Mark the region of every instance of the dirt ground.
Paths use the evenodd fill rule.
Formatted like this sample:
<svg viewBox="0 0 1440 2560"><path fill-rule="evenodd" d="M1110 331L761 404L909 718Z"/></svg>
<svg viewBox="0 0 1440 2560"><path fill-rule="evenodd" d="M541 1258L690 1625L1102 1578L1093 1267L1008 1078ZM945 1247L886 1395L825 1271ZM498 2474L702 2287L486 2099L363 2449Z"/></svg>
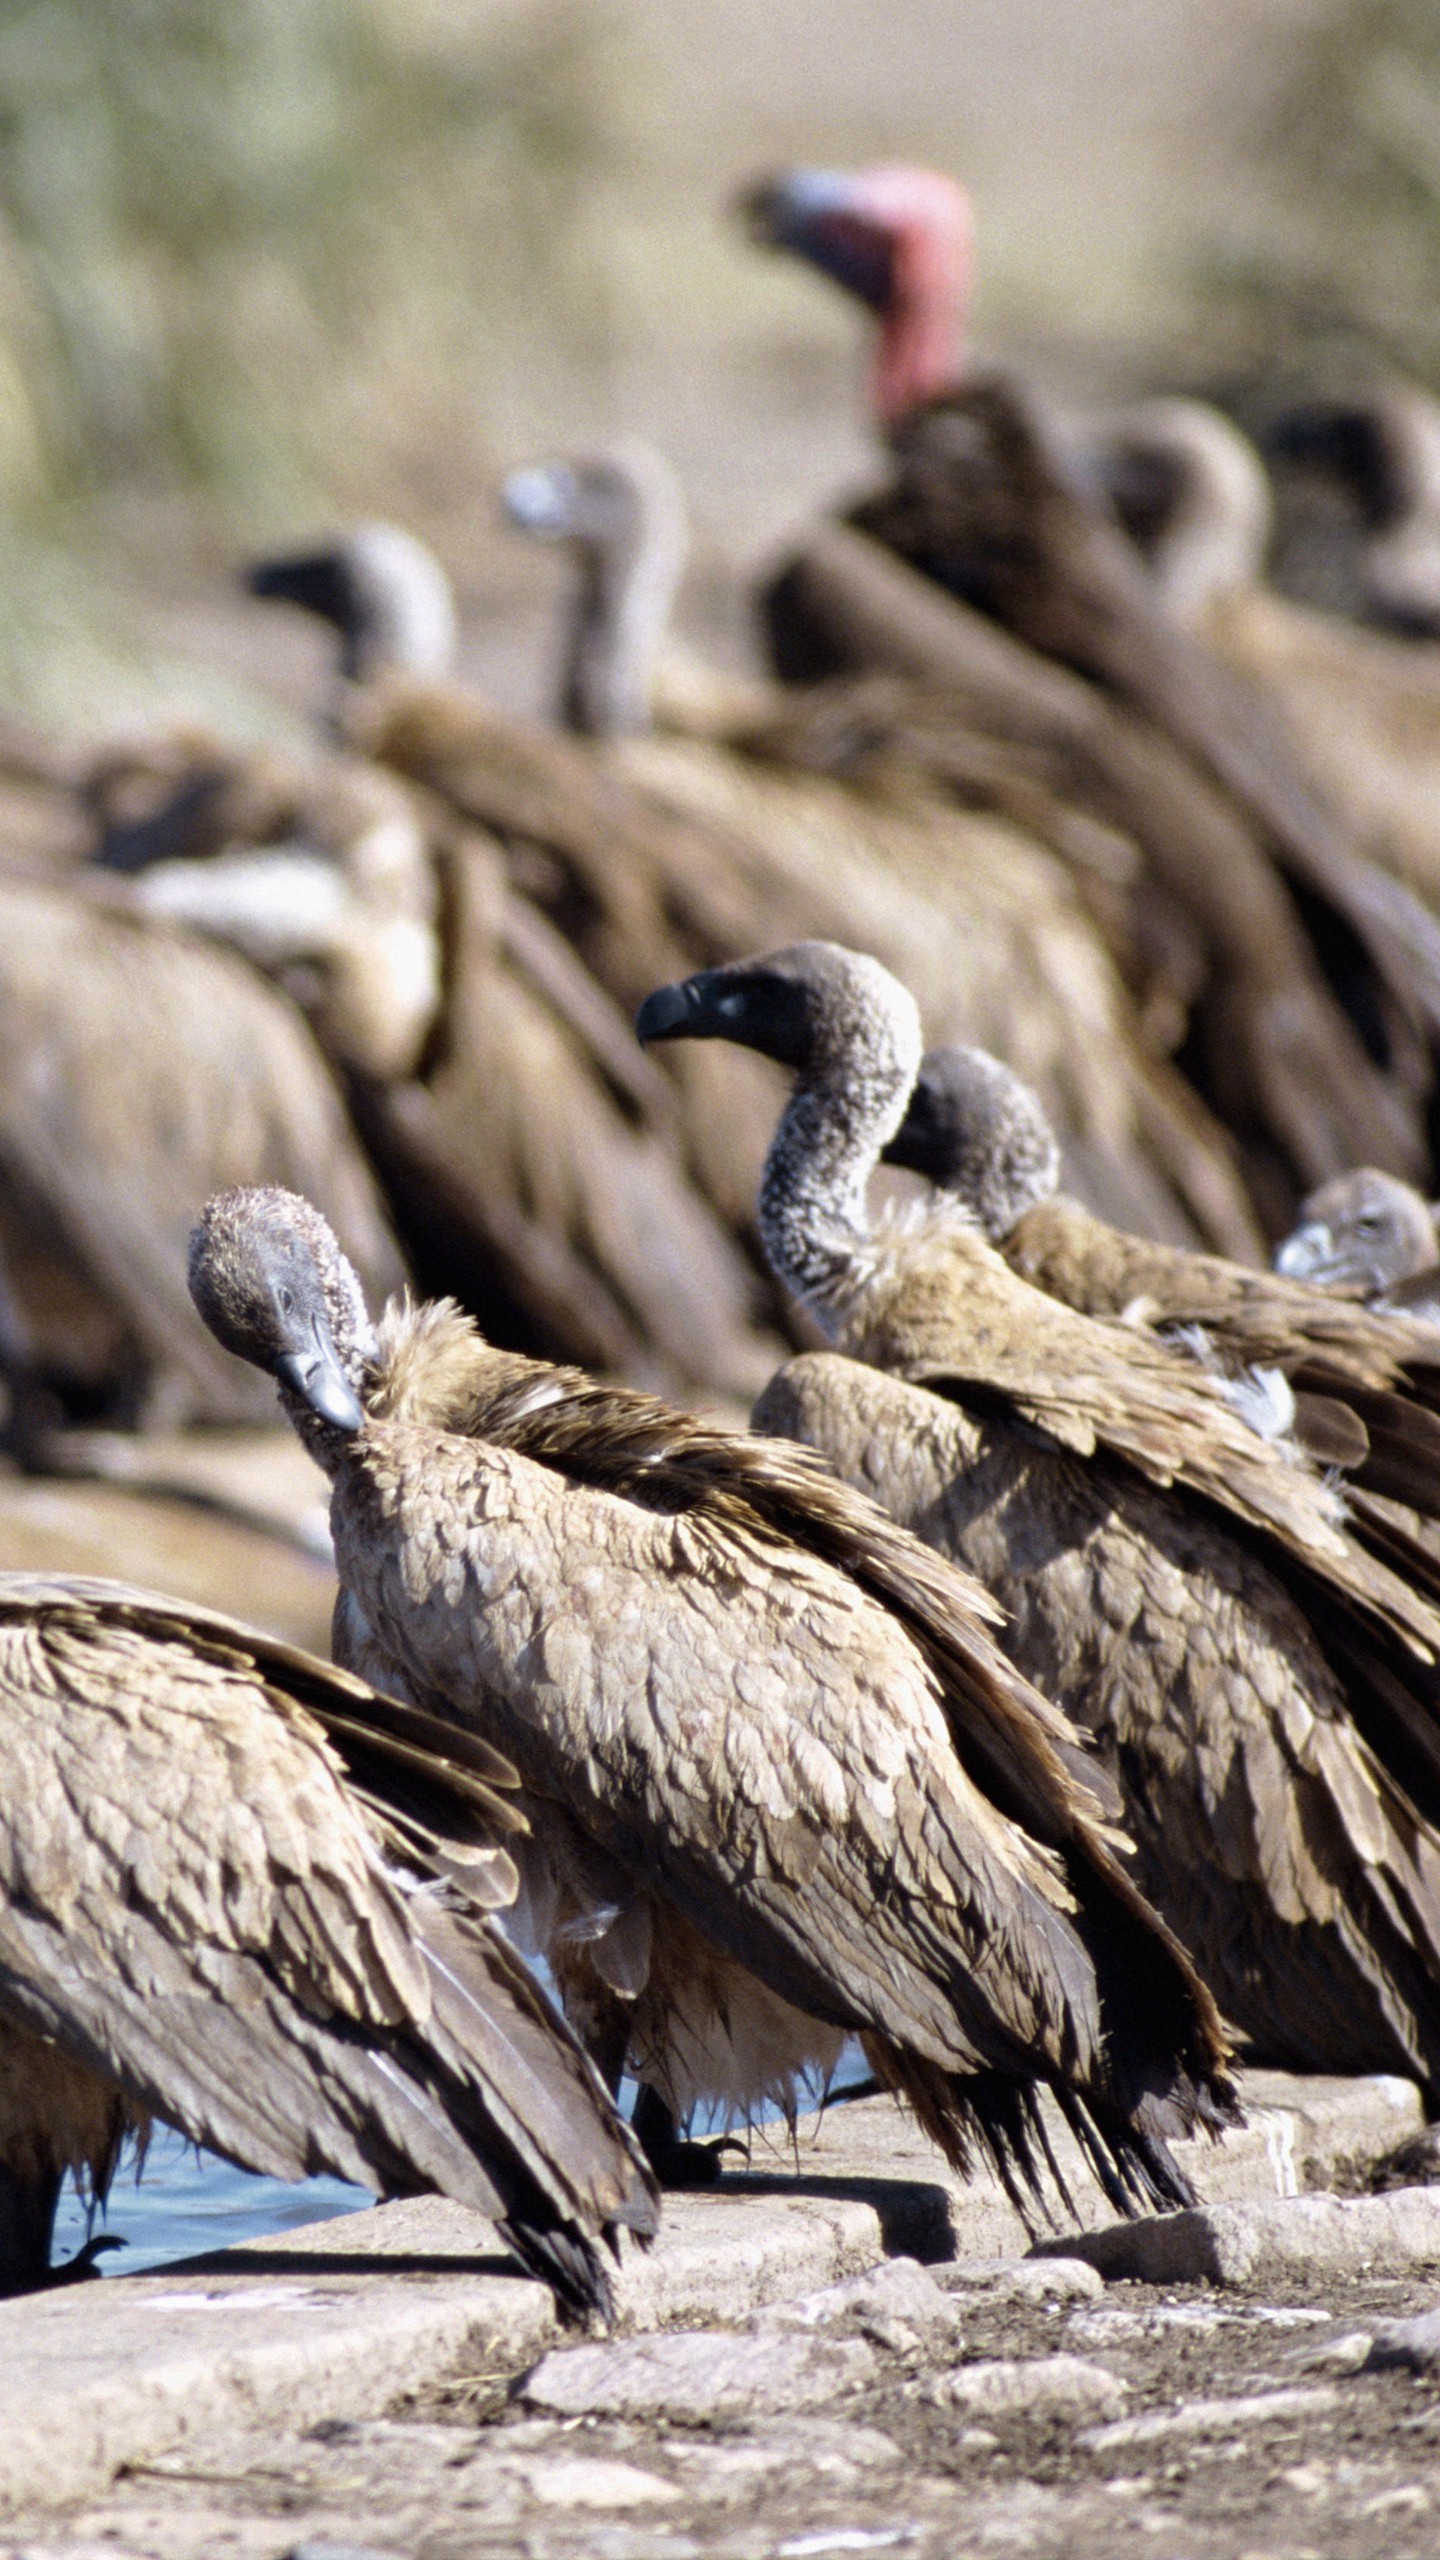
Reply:
<svg viewBox="0 0 1440 2560"><path fill-rule="evenodd" d="M509 2397L513 2376L478 2369L375 2421L329 2423L302 2437L200 2445L135 2471L102 2500L30 2533L17 2519L4 2552L94 2560L101 2551L165 2560L358 2560L391 2553L428 2560L783 2560L891 2548L928 2560L1010 2551L1037 2560L1261 2560L1429 2560L1440 2532L1440 2394L1431 2378L1354 2371L1357 2334L1440 2303L1440 2269L1422 2277L1249 2293L1115 2284L1100 2300L1022 2309L961 2292L961 2334L939 2357L891 2348L876 2384L820 2410L697 2429L528 2417ZM1284 2390L1277 2414L1233 2412L1150 2442L1088 2446L1075 2420L975 2417L944 2404L944 2375L979 2358L1049 2358L1074 2355L1123 2382L1126 2419Z"/></svg>

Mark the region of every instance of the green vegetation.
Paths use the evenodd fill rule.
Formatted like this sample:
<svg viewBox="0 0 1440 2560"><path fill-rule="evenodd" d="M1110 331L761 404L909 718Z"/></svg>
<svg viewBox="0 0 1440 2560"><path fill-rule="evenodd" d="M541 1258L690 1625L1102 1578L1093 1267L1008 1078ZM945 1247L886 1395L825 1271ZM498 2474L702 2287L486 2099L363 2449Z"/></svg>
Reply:
<svg viewBox="0 0 1440 2560"><path fill-rule="evenodd" d="M312 489L351 503L408 481L424 492L424 455L442 435L459 475L482 444L488 374L537 298L560 304L568 326L595 329L596 294L585 291L585 193L601 167L610 39L580 1L522 13L473 0L0 0L0 497L10 506L141 484L159 491L198 483L247 516L302 503Z"/></svg>
<svg viewBox="0 0 1440 2560"><path fill-rule="evenodd" d="M1258 108L1245 110L1250 154L1272 198L1262 225L1251 228L1214 260L1209 277L1240 349L1273 365L1290 359L1340 369L1372 370L1378 360L1440 385L1440 7L1435 0L1338 0L1338 5L1297 13L1277 42L1272 78Z"/></svg>

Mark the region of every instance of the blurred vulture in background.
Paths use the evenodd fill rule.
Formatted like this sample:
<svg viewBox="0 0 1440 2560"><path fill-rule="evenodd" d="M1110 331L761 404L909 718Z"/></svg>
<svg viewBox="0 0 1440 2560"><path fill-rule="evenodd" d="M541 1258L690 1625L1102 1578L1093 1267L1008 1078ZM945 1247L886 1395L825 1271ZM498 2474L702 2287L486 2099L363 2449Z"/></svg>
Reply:
<svg viewBox="0 0 1440 2560"><path fill-rule="evenodd" d="M249 2170L295 2180L324 2169L388 2196L440 2191L486 2215L572 2313L612 2307L598 2241L655 2229L655 2194L632 2141L574 2040L491 1917L517 1890L515 1773L496 1752L332 1667L217 1616L114 1583L10 1574L0 1584L0 2291L27 2291L83 2272L101 2241L52 2274L48 2260L56 2203L67 2170L102 2204L128 2137L142 2149L155 2118Z"/></svg>
<svg viewBox="0 0 1440 2560"><path fill-rule="evenodd" d="M325 1203L375 1289L398 1287L404 1271L382 1207L325 1064L293 1006L235 958L169 926L117 913L65 890L10 879L0 882L0 1365L12 1396L11 1434L24 1451L51 1426L73 1418L147 1424L254 1419L263 1411L197 1323L183 1288L184 1245L196 1203L218 1179L282 1178L306 1184Z"/></svg>
<svg viewBox="0 0 1440 2560"><path fill-rule="evenodd" d="M998 1047L1041 1086L1057 1119L1075 1186L1128 1222L1182 1236L1200 1232L1236 1251L1254 1234L1226 1147L1178 1078L1152 1058L1108 952L1052 854L1019 824L960 812L924 781L893 775L886 787L856 789L813 770L804 740L793 754L783 697L762 698L738 720L721 699L699 705L708 736L651 735L653 708L676 704L665 653L665 615L678 578L684 510L677 484L658 456L632 444L528 467L506 481L507 512L528 531L568 543L578 566L560 693L570 723L612 741L612 767L699 826L752 847L753 928L840 935L876 951L920 989L931 1015ZM742 1215L764 1156L758 1139L743 1159L732 1157L730 1210ZM1124 862L1127 850L1097 826L1088 848L1097 861ZM725 948L713 936L695 960L735 955L739 916ZM702 1087L695 1099L702 1117L714 1104Z"/></svg>
<svg viewBox="0 0 1440 2560"><path fill-rule="evenodd" d="M871 1225L865 1192L880 1153L898 1134L921 1063L920 1018L908 993L870 958L804 943L655 991L638 1018L641 1038L743 1040L791 1068L796 1085L767 1159L759 1210L773 1265L843 1356L809 1353L779 1373L756 1408L756 1428L798 1437L985 1584L1007 1611L1002 1640L1020 1669L1092 1734L1123 1795L1143 1887L1176 1929L1256 2058L1290 2069L1405 2069L1440 2089L1440 1577L1432 1556L1388 1514L1351 1532L1339 1498L1292 1444L1293 1398L1278 1371L1218 1377L1147 1329L1088 1319L1025 1283L990 1246L969 1206L938 1200L929 1215Z"/></svg>
<svg viewBox="0 0 1440 2560"><path fill-rule="evenodd" d="M943 324L927 297L953 290L955 261L921 254L916 235L937 220L928 190L897 191L894 172L841 175L798 171L760 184L746 200L752 234L810 259L879 316L892 479L837 526L817 527L769 589L766 608L777 665L792 680L878 670L926 679L944 692L915 726L899 719L907 754L937 772L973 796L1007 746L1032 780L1125 831L1144 857L1118 924L1117 957L1180 1015L1175 1034L1201 1090L1240 1139L1255 1195L1272 1230L1288 1222L1296 1196L1362 1160L1411 1180L1429 1165L1426 1112L1440 1022L1440 925L1407 889L1377 866L1342 814L1314 788L1272 710L1172 618L1104 501L1085 488L1053 424L1015 383L994 376L958 381L963 312ZM888 551L950 597L948 613L926 615L906 585L880 575L875 550Z"/></svg>
<svg viewBox="0 0 1440 2560"><path fill-rule="evenodd" d="M1440 758L1440 649L1341 619L1277 592L1263 577L1275 516L1269 480L1255 448L1220 411L1188 399L1141 402L1090 440L1102 457L1103 476L1171 611L1271 700L1303 764L1364 839L1368 850L1433 908L1440 908L1440 800L1434 781ZM1436 572L1435 605L1440 619L1440 521L1430 534Z"/></svg>
<svg viewBox="0 0 1440 2560"><path fill-rule="evenodd" d="M95 786L107 818L101 864L126 876L128 897L148 913L184 921L238 948L298 996L343 1080L353 1116L421 1284L456 1292L500 1339L690 1392L749 1397L779 1348L758 1321L764 1287L687 1178L676 1148L671 1084L636 1054L627 1023L513 874L495 837L363 756L336 750L307 760L266 755L192 758L188 767L147 773L116 760ZM421 544L367 526L354 546L255 572L256 590L344 616L344 666L362 677L396 648L429 663L444 577Z"/></svg>
<svg viewBox="0 0 1440 2560"><path fill-rule="evenodd" d="M336 1645L514 1753L537 1835L527 1883L532 1924L612 2085L627 2059L678 2118L705 2100L746 2116L833 2065L849 2031L958 2167L988 2154L1024 2212L1042 2199L1050 2156L1036 2102L1050 2088L1112 2202L1122 2211L1187 2192L1167 2137L1231 2116L1222 2045L1207 1995L1127 1881L1104 1832L1098 1780L1068 1725L1012 1671L987 1634L988 1606L972 1584L797 1451L714 1428L644 1397L492 1349L452 1306L396 1310L376 1329L332 1235L308 1204L275 1192L243 1192L209 1203L191 1254L195 1299L221 1341L278 1378L290 1418L333 1480L332 1520L342 1584Z"/></svg>
<svg viewBox="0 0 1440 2560"><path fill-rule="evenodd" d="M1381 378L1359 395L1292 402L1266 420L1263 442L1278 493L1277 575L1288 592L1325 607L1358 615L1412 638L1440 638L1440 403L1432 392L1401 378Z"/></svg>
<svg viewBox="0 0 1440 2560"><path fill-rule="evenodd" d="M1385 1316L1440 1321L1440 1242L1436 1228L1436 1205L1408 1186L1371 1168L1362 1168L1318 1189L1300 1204L1297 1225L1275 1250L1276 1271L1320 1289L1348 1291L1363 1297L1368 1307Z"/></svg>

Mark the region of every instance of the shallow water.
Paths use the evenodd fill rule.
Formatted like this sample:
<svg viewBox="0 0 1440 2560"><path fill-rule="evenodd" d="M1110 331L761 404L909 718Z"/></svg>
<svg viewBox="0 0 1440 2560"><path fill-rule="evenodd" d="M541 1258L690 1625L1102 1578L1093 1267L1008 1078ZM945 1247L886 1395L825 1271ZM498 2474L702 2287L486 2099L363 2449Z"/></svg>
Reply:
<svg viewBox="0 0 1440 2560"><path fill-rule="evenodd" d="M125 2246L104 2252L96 2264L105 2276L136 2274L171 2261L269 2237L366 2207L375 2201L370 2191L327 2176L291 2183L254 2175L186 2143L179 2134L157 2126L137 2186L133 2161L125 2162L114 2182L107 2211L91 2220L71 2181L67 2180L57 2217L52 2257L57 2264L71 2257L91 2232L123 2239ZM865 2065L857 2045L847 2047L833 2085L837 2092L864 2076ZM691 2129L699 2136L723 2129L718 2114L713 2122L698 2120ZM621 2086L627 2112L635 2097L634 2083ZM780 2111L770 2106L760 2110L759 2122L774 2121Z"/></svg>

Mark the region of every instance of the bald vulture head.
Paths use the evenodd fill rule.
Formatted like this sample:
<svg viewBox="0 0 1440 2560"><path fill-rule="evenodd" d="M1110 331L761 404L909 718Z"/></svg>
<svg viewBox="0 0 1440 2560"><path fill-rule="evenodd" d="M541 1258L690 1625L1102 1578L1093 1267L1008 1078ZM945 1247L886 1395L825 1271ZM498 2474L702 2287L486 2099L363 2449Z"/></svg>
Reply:
<svg viewBox="0 0 1440 2560"><path fill-rule="evenodd" d="M642 735L649 727L655 660L664 638L688 548L687 513L679 479L660 452L637 438L537 463L510 472L502 487L502 505L510 524L535 538L567 543L575 557L579 573L562 686L562 717L569 728L590 736Z"/></svg>
<svg viewBox="0 0 1440 2560"><path fill-rule="evenodd" d="M323 1217L302 1197L278 1188L251 1186L222 1191L207 1204L189 1242L189 1287L201 1319L226 1349L274 1377L300 1434L322 1464L334 1464L336 1436L348 1436L364 1424L362 1396L375 1350L375 1337L357 1276Z"/></svg>
<svg viewBox="0 0 1440 2560"><path fill-rule="evenodd" d="M869 1233L866 1187L880 1155L899 1130L921 1063L923 1040L918 1009L908 990L876 959L825 941L807 941L706 971L656 990L640 1008L636 1028L642 1042L719 1037L756 1050L794 1071L795 1089L769 1149L760 1189L757 1220L768 1257L780 1280L824 1322L827 1296L849 1273L856 1247Z"/></svg>
<svg viewBox="0 0 1440 2560"><path fill-rule="evenodd" d="M736 207L752 241L805 259L864 305L880 323L872 383L873 404L886 426L953 385L961 373L973 267L971 201L959 184L945 174L918 167L883 164L856 172L800 167L769 175L746 187Z"/></svg>
<svg viewBox="0 0 1440 2560"><path fill-rule="evenodd" d="M984 1051L955 1044L926 1051L899 1132L883 1149L883 1161L917 1172L962 1202L992 1242L1002 1242L1028 1208L1053 1195L1060 1181L1061 1149L1038 1096L1010 1069Z"/></svg>
<svg viewBox="0 0 1440 2560"><path fill-rule="evenodd" d="M1375 1168L1361 1168L1322 1185L1302 1202L1298 1224L1274 1251L1274 1268L1285 1276L1324 1287L1362 1291L1368 1297L1379 1296L1435 1265L1439 1253L1433 1207L1410 1185Z"/></svg>
<svg viewBox="0 0 1440 2560"><path fill-rule="evenodd" d="M340 638L340 672L345 679L362 682L390 671L436 680L450 673L456 649L456 615L447 573L426 545L403 528L383 522L362 523L324 549L255 563L246 574L247 591L259 598L289 602L332 624Z"/></svg>

